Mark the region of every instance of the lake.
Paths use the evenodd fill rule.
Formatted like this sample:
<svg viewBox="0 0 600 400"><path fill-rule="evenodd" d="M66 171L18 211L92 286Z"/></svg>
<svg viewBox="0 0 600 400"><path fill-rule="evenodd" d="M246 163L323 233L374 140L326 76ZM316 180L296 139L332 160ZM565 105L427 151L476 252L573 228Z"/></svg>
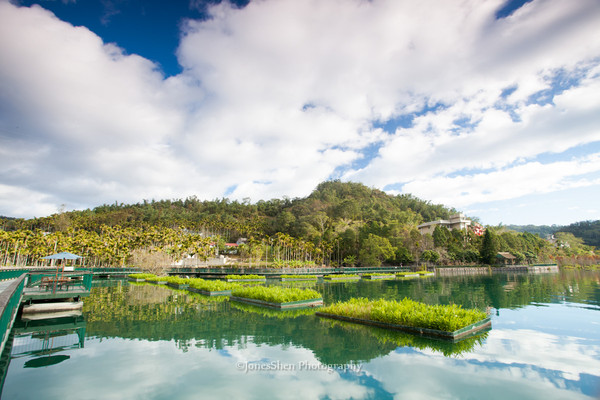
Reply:
<svg viewBox="0 0 600 400"><path fill-rule="evenodd" d="M221 296L212 298L149 284L130 284L125 281L95 281L91 296L85 299L83 315L47 321L17 321L2 393L4 399L188 399L211 398L254 399L529 399L600 399L600 272L563 271L557 274L524 275L518 274L496 274L487 276L438 277L388 281L333 282L301 283L294 286L313 288L322 293L325 303L356 297L399 299L407 297L430 304L459 304L467 308L490 309L493 329L485 333L454 344L376 328L332 321L314 316L314 310L272 311L231 302ZM293 286L269 280L267 284Z"/></svg>

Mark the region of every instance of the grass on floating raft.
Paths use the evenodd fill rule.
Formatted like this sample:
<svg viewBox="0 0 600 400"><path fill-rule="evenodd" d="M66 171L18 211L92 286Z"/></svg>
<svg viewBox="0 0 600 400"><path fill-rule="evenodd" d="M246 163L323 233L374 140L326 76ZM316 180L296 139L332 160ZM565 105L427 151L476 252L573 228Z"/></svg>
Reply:
<svg viewBox="0 0 600 400"><path fill-rule="evenodd" d="M318 276L314 275L287 275L283 274L285 275L281 275L281 278L292 279L307 279L316 280Z"/></svg>
<svg viewBox="0 0 600 400"><path fill-rule="evenodd" d="M249 287L236 288L232 290L232 296L260 300L273 303L284 303L316 299L321 299L322 295L317 291L310 289L288 288L277 287L273 286L269 287L259 286L255 286Z"/></svg>
<svg viewBox="0 0 600 400"><path fill-rule="evenodd" d="M250 274L248 275L226 275L225 277L226 279L235 280L257 279L267 279L263 276L255 275Z"/></svg>
<svg viewBox="0 0 600 400"><path fill-rule="evenodd" d="M206 280L198 278L194 278L188 280L189 287L200 290L211 292L227 291L239 287L239 284L235 283L231 283L217 280Z"/></svg>
<svg viewBox="0 0 600 400"><path fill-rule="evenodd" d="M146 281L155 283L158 282L166 282L166 280L167 276L151 276L153 277L149 277L145 278Z"/></svg>
<svg viewBox="0 0 600 400"><path fill-rule="evenodd" d="M330 278L328 279L335 278L342 279L346 278L350 279L355 278L360 278L360 276L356 274L342 274L340 275L324 275L324 278Z"/></svg>
<svg viewBox="0 0 600 400"><path fill-rule="evenodd" d="M174 276L166 276L168 277L164 277L159 281L180 285L184 285L188 284L190 279Z"/></svg>
<svg viewBox="0 0 600 400"><path fill-rule="evenodd" d="M389 277L394 278L395 276L395 274L391 273L366 273L368 274L363 274L362 277Z"/></svg>
<svg viewBox="0 0 600 400"><path fill-rule="evenodd" d="M487 314L483 311L472 309L464 309L458 305L429 305L411 300L406 298L401 301L377 300L371 300L364 298L353 298L346 302L339 302L325 307L320 310L321 313L331 314L348 317L375 321L392 324L423 328L434 329L442 331L451 332L458 330L487 318Z"/></svg>
<svg viewBox="0 0 600 400"><path fill-rule="evenodd" d="M128 275L129 278L136 279L145 279L155 277L156 275L148 273L135 273L137 274L132 274Z"/></svg>

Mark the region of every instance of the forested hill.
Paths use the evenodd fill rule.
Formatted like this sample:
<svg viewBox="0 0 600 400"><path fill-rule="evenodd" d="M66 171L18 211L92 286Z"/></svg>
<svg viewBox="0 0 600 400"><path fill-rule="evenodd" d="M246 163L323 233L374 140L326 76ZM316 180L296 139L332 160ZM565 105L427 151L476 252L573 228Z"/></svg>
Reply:
<svg viewBox="0 0 600 400"><path fill-rule="evenodd" d="M239 247L239 259L254 265L258 262L271 265L299 266L312 265L360 265L367 266L411 264L430 262L448 265L455 264L494 263L498 251L512 253L518 262L553 262L559 260L566 263L597 262L593 250L569 233L562 233L560 246L556 246L536 235L488 227L485 241L473 231L449 230L439 225L431 235L421 235L416 227L421 223L448 218L455 210L407 195L390 195L359 183L343 183L338 180L320 183L307 198L275 199L254 203L224 199L204 201L194 197L178 200L143 201L137 204L111 204L82 211L62 212L44 218L24 219L0 218L0 265L31 265L39 262L41 257L59 251L68 251L84 256L88 265L96 266L119 265L147 265L149 257L157 258L157 263L173 263L187 256L205 259L215 254L214 246L225 253L231 247L225 244L245 237L244 245Z"/></svg>
<svg viewBox="0 0 600 400"><path fill-rule="evenodd" d="M505 225L504 228L518 232L528 232L534 234L540 235L541 237L545 237L551 235L560 230L564 226L554 225Z"/></svg>
<svg viewBox="0 0 600 400"><path fill-rule="evenodd" d="M504 228L518 232L528 232L534 234L538 234L542 237L555 234L559 232L566 232L571 233L576 237L582 239L585 245L592 246L600 249L600 220L596 221L585 221L577 222L567 226L550 225L510 225L504 226Z"/></svg>
<svg viewBox="0 0 600 400"><path fill-rule="evenodd" d="M563 232L567 232L571 233L575 236L581 238L586 245L590 246L594 246L600 249L600 220L595 221L587 221L577 222L573 224L563 227L562 227L557 231Z"/></svg>
<svg viewBox="0 0 600 400"><path fill-rule="evenodd" d="M229 232L241 235L262 234L271 235L277 232L282 232L293 236L311 238L325 234L325 230L337 230L341 225L353 226L369 223L387 223L391 221L414 226L422 222L448 217L454 210L407 195L392 196L359 183L343 183L339 181L322 182L307 198L261 200L254 204L247 201L240 202L223 199L202 201L194 197L177 200L144 201L136 204L122 204L103 205L90 210L68 212L30 220L4 218L0 224L5 230L24 229L40 229L46 231L62 230L67 225L92 230L103 225L127 227L142 226L181 227L191 229L211 227L216 229L227 227Z"/></svg>

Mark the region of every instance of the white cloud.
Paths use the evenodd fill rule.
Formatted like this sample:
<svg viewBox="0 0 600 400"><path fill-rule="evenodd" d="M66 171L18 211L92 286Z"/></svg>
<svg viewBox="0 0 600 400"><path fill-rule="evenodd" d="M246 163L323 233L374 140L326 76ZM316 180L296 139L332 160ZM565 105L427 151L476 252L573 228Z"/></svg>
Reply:
<svg viewBox="0 0 600 400"><path fill-rule="evenodd" d="M102 399L165 398L189 399L206 398L224 398L247 399L265 398L280 399L301 398L313 399L326 397L331 399L368 398L369 389L355 382L342 378L337 371L301 369L303 365L320 365L310 350L292 347L282 350L281 346L259 345L249 342L242 348L227 347L227 355L214 349L200 348L191 344L185 353L177 348L174 341L158 341L154 342L116 338L106 341L101 341L87 338L85 348L69 351L70 359L63 364L73 372L65 375L64 369L49 369L41 373L30 369L27 374L13 374L3 393L8 397L27 396L31 398L72 398L76 392L79 399L96 399L100 388ZM272 362L286 367L267 371L246 371L245 366L249 363L262 364L269 368ZM26 358L12 360L12 368L16 371L23 370L22 364ZM34 379L39 385L26 385L29 379ZM293 367L296 371L288 371L284 369Z"/></svg>
<svg viewBox="0 0 600 400"><path fill-rule="evenodd" d="M600 177L591 179L581 175L592 173L600 173L600 153L583 159L571 161L542 164L538 162L532 162L508 168L487 173L480 173L472 175L452 177L436 177L423 181L414 181L404 185L404 190L443 204L453 204L460 207L477 203L516 198L532 193L545 193L585 186L600 185Z"/></svg>
<svg viewBox="0 0 600 400"><path fill-rule="evenodd" d="M4 189L0 215L33 216L9 197L24 190L34 194L30 210L49 210L49 202L66 203L68 207L92 207L104 202L195 196L202 198L223 197L232 187L231 197L253 199L306 195L320 182L343 170L343 177L378 187L399 183L428 199L446 199L451 207L469 203L463 192L478 194L469 201L486 197L479 186L486 176L508 179L521 189L510 190L512 197L540 191L536 186L528 188L532 175L517 176L529 162L529 171L535 171L535 157L543 153L559 153L600 140L600 76L598 72L600 5L594 0L567 2L556 0L533 0L506 19L494 19L502 1L369 1L266 0L252 2L240 10L225 2L208 8L211 19L185 23L177 55L185 71L181 75L165 79L150 61L135 55L126 55L115 44L106 44L90 30L66 24L38 6L23 9L0 0L0 152L6 166L0 176ZM387 134L372 126L377 120L382 122L438 104L443 106L416 116L411 127ZM543 106L528 101L531 95L550 89L558 73L580 79ZM376 158L358 172L349 169L365 147L382 142ZM543 179L547 188L565 188L564 182L584 182L562 175ZM502 96L503 89L516 88L509 96ZM466 170L466 177L446 177ZM546 173L551 167L537 167L538 173ZM466 127L456 121L470 121Z"/></svg>
<svg viewBox="0 0 600 400"><path fill-rule="evenodd" d="M578 382L584 374L597 375L599 347L575 338L565 338L545 333L527 330L505 330L494 328L488 335L483 346L474 353L468 353L456 358L451 358L429 351L418 351L414 353L394 353L372 361L364 367L365 372L382 383L385 390L395 394L396 398L413 398L418 399L441 398L451 399L464 397L466 387L470 397L493 399L518 398L589 398L571 387L567 392L568 380ZM397 373L398 369L404 371L400 378Z"/></svg>

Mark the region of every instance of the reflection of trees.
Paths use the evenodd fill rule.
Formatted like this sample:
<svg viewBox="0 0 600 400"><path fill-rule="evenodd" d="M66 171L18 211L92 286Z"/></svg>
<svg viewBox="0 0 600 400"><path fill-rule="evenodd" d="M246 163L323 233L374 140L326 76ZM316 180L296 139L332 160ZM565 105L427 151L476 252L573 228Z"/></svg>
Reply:
<svg viewBox="0 0 600 400"><path fill-rule="evenodd" d="M558 299L576 302L600 304L600 273L587 271L566 271L559 274L496 274L484 276L468 276L424 278L403 281L353 282L330 284L318 283L315 289L323 294L325 303L357 297L400 299L406 297L429 304L459 304L466 308L484 309L488 307L501 308L514 308L537 302L547 303L554 302Z"/></svg>
<svg viewBox="0 0 600 400"><path fill-rule="evenodd" d="M275 318L235 306L224 298L210 298L152 285L96 288L90 297L86 299L84 309L87 321L87 335L99 337L119 337L152 340L175 340L178 346L185 351L190 346L222 349L226 346L244 347L249 338L255 343L272 345L297 346L311 349L319 360L325 363L346 363L369 360L387 354L399 346L394 342L383 343L364 332L360 334L344 329L337 325L325 324L316 316L297 313L288 318Z"/></svg>
<svg viewBox="0 0 600 400"><path fill-rule="evenodd" d="M222 349L227 346L244 347L246 342L273 345L298 346L311 349L319 360L325 363L343 363L366 361L387 354L400 346L427 348L448 355L471 351L483 337L451 345L447 343L368 327L349 327L343 324L326 322L317 317L301 312L282 318L283 314L275 317L267 312L235 305L223 297L208 297L154 285L143 284L135 286L96 287L84 303L84 312L87 322L87 335L101 337L119 337L150 340L174 340L183 351L193 345L201 347ZM579 271L558 274L538 275L502 275L366 282L317 283L314 288L322 293L326 303L356 297L399 299L406 297L432 304L456 303L468 307L484 308L490 306L497 308L513 308L536 302L553 302L567 300L583 303L600 304L600 273Z"/></svg>

